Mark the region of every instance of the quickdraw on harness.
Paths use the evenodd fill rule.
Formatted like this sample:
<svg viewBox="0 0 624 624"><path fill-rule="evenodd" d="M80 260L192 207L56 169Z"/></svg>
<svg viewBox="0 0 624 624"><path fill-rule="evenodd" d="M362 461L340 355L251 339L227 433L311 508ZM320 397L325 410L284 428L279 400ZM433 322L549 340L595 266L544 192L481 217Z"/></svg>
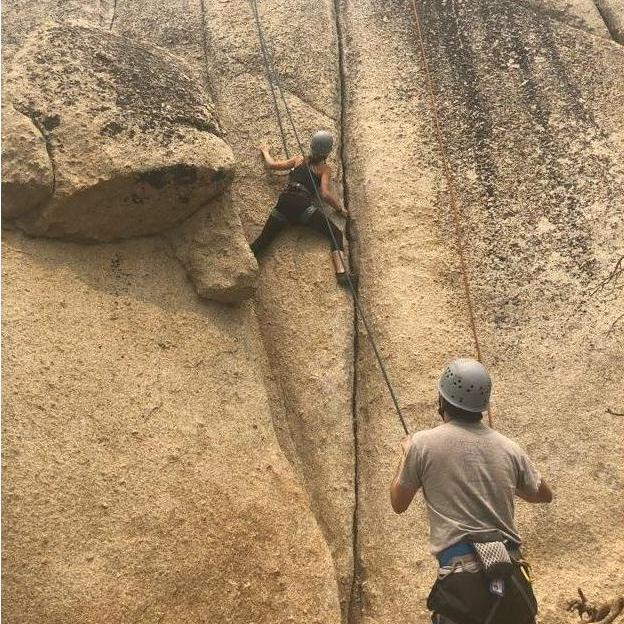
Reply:
<svg viewBox="0 0 624 624"><path fill-rule="evenodd" d="M464 621L483 624L527 624L532 621L537 611L537 604L530 588L532 584L530 567L520 554L518 544L488 534L454 544L437 555L440 568L438 579L431 591L427 601L429 609L458 623Z"/></svg>
<svg viewBox="0 0 624 624"><path fill-rule="evenodd" d="M285 153L289 158L289 152L275 89L278 91L289 123L291 127L300 154L305 157L305 152L281 85L279 77L273 66L272 55L267 44L259 14L256 0L249 0L257 31L268 83L272 94L273 103ZM382 359L371 328L348 271L345 276L347 285L351 293L357 312L362 321L365 328L376 359L380 368L383 378L391 397L402 427L405 433L409 432L395 392ZM307 170L314 192L319 207L323 207L324 203L310 167L306 164ZM333 242L337 247L337 242L329 224L329 221L323 210L320 211L326 221Z"/></svg>

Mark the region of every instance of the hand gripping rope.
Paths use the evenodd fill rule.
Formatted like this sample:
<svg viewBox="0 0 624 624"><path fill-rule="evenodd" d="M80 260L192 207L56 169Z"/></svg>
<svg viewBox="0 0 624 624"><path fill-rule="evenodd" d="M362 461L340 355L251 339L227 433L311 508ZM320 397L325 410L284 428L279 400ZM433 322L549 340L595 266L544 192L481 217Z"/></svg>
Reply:
<svg viewBox="0 0 624 624"><path fill-rule="evenodd" d="M275 91L276 86L279 93L299 151L304 158L305 151L300 139L281 85L280 79L273 65L271 52L267 44L257 6L257 0L249 0L254 17L267 77L271 91L277 120L285 153L289 157L284 129ZM362 320L379 366L404 432L408 434L409 432L395 392L380 354L372 331L361 303L358 297L349 273L346 272L347 283L355 304L357 312ZM311 171L306 163L307 170L314 189L314 193L322 209L325 205ZM321 211L326 222L334 244L338 248L337 242L329 224L329 220L324 211Z"/></svg>

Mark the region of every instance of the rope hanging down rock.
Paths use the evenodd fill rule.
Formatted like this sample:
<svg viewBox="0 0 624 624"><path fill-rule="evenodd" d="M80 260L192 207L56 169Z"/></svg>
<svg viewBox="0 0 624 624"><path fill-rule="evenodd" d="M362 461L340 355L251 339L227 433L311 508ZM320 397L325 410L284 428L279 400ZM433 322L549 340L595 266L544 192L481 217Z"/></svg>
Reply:
<svg viewBox="0 0 624 624"><path fill-rule="evenodd" d="M256 0L249 0L254 17L267 77L273 96L274 105L285 153L289 157L284 130L272 81L275 81L278 90L300 154L305 158L305 150L300 139L281 85L281 82L272 62L272 54L267 44L259 14ZM358 313L363 323L384 380L389 392L404 432L408 434L409 432L395 392L382 359L373 334L362 305L348 271L346 275L348 287L352 296ZM325 203L322 198L310 168L306 163L307 171L313 186L316 197L334 244L337 248L338 246L327 216L323 210Z"/></svg>
<svg viewBox="0 0 624 624"><path fill-rule="evenodd" d="M429 98L429 104L433 121L434 130L439 147L444 175L446 179L449 196L449 200L455 228L457 247L463 286L471 329L474 342L477 360L482 363L482 356L471 292L467 264L465 257L461 223L464 217L462 209L458 203L454 180L449 163L448 153L441 129L437 100L427 57L421 23L415 0L411 0L418 39L427 86ZM489 406L487 412L489 426L493 428L493 416Z"/></svg>

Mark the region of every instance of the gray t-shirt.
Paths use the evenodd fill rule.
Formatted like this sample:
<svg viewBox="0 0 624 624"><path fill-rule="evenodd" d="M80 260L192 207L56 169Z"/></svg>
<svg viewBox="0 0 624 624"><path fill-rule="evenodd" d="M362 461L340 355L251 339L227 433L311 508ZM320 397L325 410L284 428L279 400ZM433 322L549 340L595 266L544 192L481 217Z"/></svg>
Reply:
<svg viewBox="0 0 624 624"><path fill-rule="evenodd" d="M540 486L541 477L524 451L514 442L480 422L474 423L452 420L436 427L413 434L405 462L399 478L400 485L412 488L422 488L429 513L431 553L436 554L470 534L499 530L506 537L520 544L521 540L514 523L514 497L516 489L533 496Z"/></svg>

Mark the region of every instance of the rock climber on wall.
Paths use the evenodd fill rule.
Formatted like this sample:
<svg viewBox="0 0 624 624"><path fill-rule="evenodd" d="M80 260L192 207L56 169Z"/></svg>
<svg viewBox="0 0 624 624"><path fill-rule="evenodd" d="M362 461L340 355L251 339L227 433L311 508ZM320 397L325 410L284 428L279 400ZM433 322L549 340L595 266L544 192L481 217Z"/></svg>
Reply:
<svg viewBox="0 0 624 624"><path fill-rule="evenodd" d="M434 624L533 624L537 607L531 584L529 568L519 552L521 540L514 523L514 495L532 503L550 503L553 493L523 450L514 442L482 423L482 413L488 406L491 389L491 379L485 367L475 360L457 359L449 364L439 380L439 411L444 423L434 428L407 436L402 442L402 455L397 472L390 489L391 504L395 512L401 513L407 509L417 491L422 488L429 515L431 550L439 564L438 578L427 600Z"/></svg>
<svg viewBox="0 0 624 624"><path fill-rule="evenodd" d="M347 281L343 255L343 233L333 222L324 216L320 207L313 203L318 191L323 201L328 203L338 213L347 216L347 212L332 194L330 188L332 173L326 161L333 148L333 137L328 131L318 131L311 137L309 154L305 157L298 155L283 161L274 160L266 147L260 148L267 167L272 170L290 170L287 185L280 195L276 205L272 210L261 233L250 247L257 258L287 224L303 224L317 231L329 240L334 267L338 281L343 284Z"/></svg>

